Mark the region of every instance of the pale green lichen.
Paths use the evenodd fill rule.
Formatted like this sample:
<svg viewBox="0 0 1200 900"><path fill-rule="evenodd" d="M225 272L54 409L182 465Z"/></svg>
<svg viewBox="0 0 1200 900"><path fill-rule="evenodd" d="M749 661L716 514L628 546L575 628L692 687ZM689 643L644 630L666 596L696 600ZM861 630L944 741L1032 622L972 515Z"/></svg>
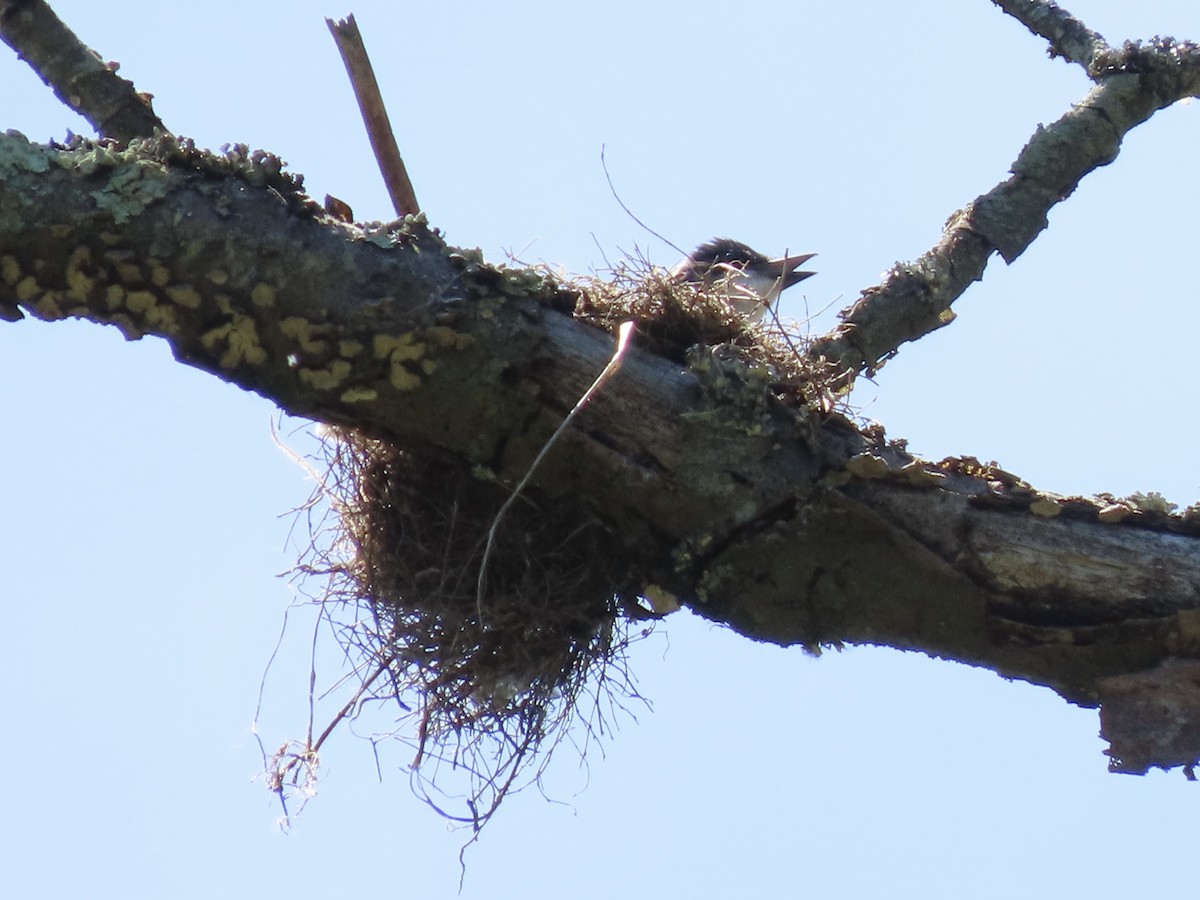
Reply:
<svg viewBox="0 0 1200 900"><path fill-rule="evenodd" d="M114 168L121 162L121 155L105 145L93 144L84 149L64 154L61 161L65 168L73 168L82 175L87 176L94 174L99 170Z"/></svg>
<svg viewBox="0 0 1200 900"><path fill-rule="evenodd" d="M131 163L120 166L113 174L104 188L90 193L98 208L108 213L116 224L124 224L144 211L146 207L165 197L172 184L161 165L150 160L136 159Z"/></svg>
<svg viewBox="0 0 1200 900"><path fill-rule="evenodd" d="M57 155L43 147L33 144L20 132L8 129L0 138L0 178L11 178L22 173L31 173L38 174L46 172L49 168L52 158L57 158Z"/></svg>
<svg viewBox="0 0 1200 900"><path fill-rule="evenodd" d="M1167 501L1161 493L1153 491L1146 493L1137 492L1124 499L1140 512L1169 515L1177 508L1177 504Z"/></svg>

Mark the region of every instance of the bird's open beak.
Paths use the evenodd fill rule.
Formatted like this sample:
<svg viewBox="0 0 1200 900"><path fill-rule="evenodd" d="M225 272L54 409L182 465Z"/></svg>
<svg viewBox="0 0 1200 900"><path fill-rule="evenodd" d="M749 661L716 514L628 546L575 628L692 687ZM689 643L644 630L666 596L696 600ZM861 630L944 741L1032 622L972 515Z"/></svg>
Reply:
<svg viewBox="0 0 1200 900"><path fill-rule="evenodd" d="M781 280L781 291L817 273L810 271L796 271L797 267L818 255L814 253L803 254L783 257L771 260L768 264L772 273Z"/></svg>

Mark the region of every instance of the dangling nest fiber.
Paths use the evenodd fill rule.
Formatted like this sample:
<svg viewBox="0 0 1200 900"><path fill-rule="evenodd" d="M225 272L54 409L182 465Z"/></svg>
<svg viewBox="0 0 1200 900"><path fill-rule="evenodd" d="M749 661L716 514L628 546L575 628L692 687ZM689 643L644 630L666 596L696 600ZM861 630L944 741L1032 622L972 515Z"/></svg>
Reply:
<svg viewBox="0 0 1200 900"><path fill-rule="evenodd" d="M509 791L540 775L551 751L574 721L586 729L580 750L636 692L623 660L631 635L619 595L625 577L615 541L600 525L556 504L540 506L522 494L497 525L481 591L478 574L487 536L509 492L463 467L413 455L390 444L343 429L327 429L322 447L326 474L317 493L330 504L337 521L327 533L319 529L299 571L329 577L321 602L356 668L362 687L322 736L371 700L395 700L403 712L397 736L416 748L411 769L416 792L445 817L481 828ZM272 785L283 795L288 785L299 788L300 769L310 774L317 745L281 748L273 763Z"/></svg>

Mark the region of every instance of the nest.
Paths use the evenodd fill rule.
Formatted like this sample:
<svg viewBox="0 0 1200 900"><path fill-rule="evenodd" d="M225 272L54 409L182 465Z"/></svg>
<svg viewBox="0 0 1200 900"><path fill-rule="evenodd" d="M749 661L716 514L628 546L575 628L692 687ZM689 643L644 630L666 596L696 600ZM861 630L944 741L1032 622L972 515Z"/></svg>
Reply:
<svg viewBox="0 0 1200 900"><path fill-rule="evenodd" d="M842 392L831 364L807 356L810 339L793 323L782 323L772 311L762 323L751 323L731 306L720 283L708 287L674 281L668 272L639 259L619 263L601 277L583 278L572 283L578 294L574 317L614 334L622 321L636 320L636 341L650 351L690 366L697 366L697 355L715 350L723 360L734 360L765 373L767 382L780 400L828 413L841 405Z"/></svg>
<svg viewBox="0 0 1200 900"><path fill-rule="evenodd" d="M440 814L479 830L511 790L535 780L572 724L582 723L585 739L571 738L581 750L636 693L624 663L632 633L630 611L622 603L622 555L608 531L559 502L543 507L521 495L499 522L495 517L509 495L506 489L454 464L422 457L345 429L327 429L322 444L324 472L318 494L327 501L336 520L327 532L321 528L297 571L328 578L319 600L355 667L359 689L317 741L282 746L270 764L270 782L285 804L288 791L309 787L319 745L338 723L355 717L369 701L388 700L401 711L399 727L391 734L415 748L411 771L414 790ZM493 540L482 580L479 569L490 532Z"/></svg>
<svg viewBox="0 0 1200 900"><path fill-rule="evenodd" d="M539 778L553 750L567 734L580 750L638 695L624 660L630 641L649 632L640 622L653 617L626 588L639 582L623 565L627 553L604 527L562 499L542 505L449 460L408 451L347 429L326 428L317 465L319 488L305 510L326 507L330 519L309 528L314 537L296 572L326 578L317 600L343 645L357 681L354 694L319 736L282 745L268 764L269 781L286 808L289 793L311 794L321 745L339 724L354 719L373 701L387 701L401 712L399 727L390 733L415 749L411 766L413 789L440 814L479 830L511 791ZM606 279L578 279L568 286L577 298L575 317L611 332L634 318L640 344L698 370L713 362L751 369L783 401L828 411L835 399L828 373L805 356L805 340L780 326L749 325L720 291L675 283L665 271L637 262L619 265Z"/></svg>

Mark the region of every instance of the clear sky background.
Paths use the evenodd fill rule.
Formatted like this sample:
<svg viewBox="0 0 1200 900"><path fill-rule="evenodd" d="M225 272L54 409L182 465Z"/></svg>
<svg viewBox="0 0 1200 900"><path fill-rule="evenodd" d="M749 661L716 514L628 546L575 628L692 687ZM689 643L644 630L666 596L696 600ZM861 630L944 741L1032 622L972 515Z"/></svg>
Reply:
<svg viewBox="0 0 1200 900"><path fill-rule="evenodd" d="M678 254L631 222L608 193L600 148L623 200L681 248L727 234L768 252L817 251L819 275L790 292L785 316L833 307L813 325L822 329L888 266L926 251L949 215L1001 179L1028 136L1086 95L1087 79L985 0L804 2L406 3L175 4L58 2L60 16L154 101L167 126L207 147L239 141L283 155L317 197L333 192L366 219L390 214L324 15L357 14L421 202L452 243L585 272L636 248L665 266ZM12 898L64 897L455 896L462 831L453 831L409 793L405 747L381 750L379 778L370 744L345 732L327 745L320 791L289 835L280 834L250 727L262 674L295 591L279 574L295 561L287 514L312 487L272 441L270 403L174 363L160 340L126 344L113 328L29 322L0 325L0 544L5 564L0 659L3 885ZM1194 889L1200 788L1178 774L1108 775L1095 711L1071 707L1051 692L915 654L859 647L817 658L749 641L681 612L633 650L632 667L654 709L628 721L584 770L564 751L550 768L551 803L534 790L511 798L469 853L463 898L867 897L940 898L1187 896ZM854 399L924 457L977 454L1057 493L1160 491L1182 505L1199 500L1196 366L1200 111L1181 104L1133 132L1119 157L1052 214L1050 229L1010 268L997 261L957 305L957 322L903 351ZM1161 34L1200 40L1200 6L1192 0L1069 0L1067 7L1114 43ZM0 55L0 124L41 140L89 130L5 49ZM304 734L308 626L301 611L267 682L262 730L269 745Z"/></svg>

